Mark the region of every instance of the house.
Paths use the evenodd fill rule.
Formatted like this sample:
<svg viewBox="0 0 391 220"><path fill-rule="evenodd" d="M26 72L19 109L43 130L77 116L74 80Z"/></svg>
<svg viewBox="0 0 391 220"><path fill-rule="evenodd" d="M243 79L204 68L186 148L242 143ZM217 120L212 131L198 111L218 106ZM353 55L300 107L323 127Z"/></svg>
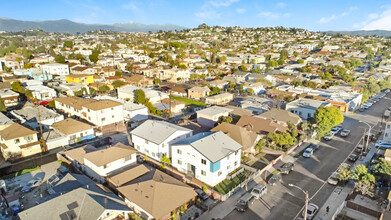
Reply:
<svg viewBox="0 0 391 220"><path fill-rule="evenodd" d="M130 132L133 145L139 152L144 154L153 159L160 161L161 157L164 156L171 157L171 144L178 141L192 136L192 130L173 124L163 121L147 120Z"/></svg>
<svg viewBox="0 0 391 220"><path fill-rule="evenodd" d="M124 120L130 120L136 122L147 120L149 116L148 109L147 107L141 104L137 104L132 102L126 102L123 105Z"/></svg>
<svg viewBox="0 0 391 220"><path fill-rule="evenodd" d="M229 93L222 93L220 94L219 94L205 98L205 102L206 104L217 105L225 105L232 101L233 99L233 94Z"/></svg>
<svg viewBox="0 0 391 220"><path fill-rule="evenodd" d="M133 86L140 87L142 88L149 87L153 86L153 78L146 77L141 75L134 75L128 78L125 78L126 82Z"/></svg>
<svg viewBox="0 0 391 220"><path fill-rule="evenodd" d="M86 123L77 120L72 118L68 118L66 119L52 124L51 128L52 128L57 131L61 134L67 137L68 142L69 144L73 144L77 142L90 140L94 138L95 138L94 126L92 126Z"/></svg>
<svg viewBox="0 0 391 220"><path fill-rule="evenodd" d="M240 107L244 109L252 111L252 114L257 115L261 114L269 110L271 105L274 104L269 100L264 98L260 98L253 97L241 101L240 103Z"/></svg>
<svg viewBox="0 0 391 220"><path fill-rule="evenodd" d="M157 169L148 169L143 165L139 165L116 176L110 177L112 182L117 182L119 186L116 189L121 197L125 199L125 203L139 215L143 219L153 220L151 219L162 220L171 219L171 213L176 212L182 207L186 208L194 203L197 194L195 192L193 188L170 176Z"/></svg>
<svg viewBox="0 0 391 220"><path fill-rule="evenodd" d="M91 67L81 66L77 66L73 68L72 67L71 72L74 74L81 75L79 74L88 75L93 75L98 73L97 69Z"/></svg>
<svg viewBox="0 0 391 220"><path fill-rule="evenodd" d="M315 113L316 109L323 106L323 107L332 106L331 103L323 101L309 99L301 98L294 101L290 102L286 104L286 110L298 115L303 119L306 120L309 118L313 118Z"/></svg>
<svg viewBox="0 0 391 220"><path fill-rule="evenodd" d="M19 93L17 93L10 89L0 89L0 97L3 101L5 105L6 109L7 108L13 107L18 105L19 101Z"/></svg>
<svg viewBox="0 0 391 220"><path fill-rule="evenodd" d="M215 126L215 125L218 121L220 117L224 116L228 116L230 112L234 111L233 110L228 108L217 106L213 106L197 111L197 123L204 126L209 127L211 128Z"/></svg>
<svg viewBox="0 0 391 220"><path fill-rule="evenodd" d="M137 150L136 150L130 146L123 144L119 142L113 146L101 149L84 154L84 172L90 177L102 183L106 182L104 177L112 175L121 171L124 169L136 164L136 158Z"/></svg>
<svg viewBox="0 0 391 220"><path fill-rule="evenodd" d="M40 123L43 131L47 131L51 125L57 122L64 120L64 115L60 114L41 105L26 104L22 109L16 110L11 111L11 114L20 121L20 123L38 131L40 130Z"/></svg>
<svg viewBox="0 0 391 220"><path fill-rule="evenodd" d="M260 82L256 82L252 83L248 82L245 82L243 85L243 90L247 92L248 92L248 89L252 89L254 93L253 94L257 95L265 93L266 91L264 87L264 83Z"/></svg>
<svg viewBox="0 0 391 220"><path fill-rule="evenodd" d="M212 87L217 87L222 90L226 88L229 84L227 81L221 80L215 80L211 81L207 84Z"/></svg>
<svg viewBox="0 0 391 220"><path fill-rule="evenodd" d="M60 84L55 85L57 86L53 86L54 88L62 93L67 95L68 96L75 96L75 93L79 93L83 88L87 89L85 91L87 92L89 88L81 83L62 83Z"/></svg>
<svg viewBox="0 0 391 220"><path fill-rule="evenodd" d="M55 63L48 63L50 64L45 64L41 66L42 71L45 73L53 75L57 75L62 76L69 75L69 66L65 64Z"/></svg>
<svg viewBox="0 0 391 220"><path fill-rule="evenodd" d="M88 85L92 83L94 83L94 79L93 75L85 74L78 74L76 75L72 75L66 76L66 82L69 83L82 83L84 85Z"/></svg>
<svg viewBox="0 0 391 220"><path fill-rule="evenodd" d="M62 147L70 144L69 143L68 137L53 129L52 129L45 132L43 132L43 136L42 136L45 141L45 145L48 151L59 147Z"/></svg>
<svg viewBox="0 0 391 220"><path fill-rule="evenodd" d="M188 90L188 98L193 99L199 99L203 98L207 96L209 96L210 89L209 88L205 86L206 87L193 87L189 89Z"/></svg>
<svg viewBox="0 0 391 220"><path fill-rule="evenodd" d="M163 92L158 91L150 89L137 87L129 85L119 88L118 89L118 98L122 98L121 99L133 101L135 92L136 90L140 89L144 91L146 99L150 99L149 100L152 104L155 103L159 102L164 99L168 99L169 97L169 95Z"/></svg>
<svg viewBox="0 0 391 220"><path fill-rule="evenodd" d="M235 170L240 166L241 152L242 146L234 140L222 132L209 132L199 133L187 139L177 142L172 145L172 165L180 171L185 173L205 183L210 186L215 186L226 178L228 174L229 174Z"/></svg>
<svg viewBox="0 0 391 220"><path fill-rule="evenodd" d="M270 119L265 119L257 117L249 116L242 116L236 124L237 125L243 127L247 129L255 132L260 135L266 135L269 133L273 133L277 132L279 133L284 132L288 130L288 127L277 123Z"/></svg>
<svg viewBox="0 0 391 220"><path fill-rule="evenodd" d="M22 220L38 219L45 220L81 219L89 220L106 219L130 219L129 215L134 212L127 207L124 201L102 185L96 185L91 183L89 184L78 188L69 192L62 194L60 194L54 198L18 213L18 217Z"/></svg>
<svg viewBox="0 0 391 220"><path fill-rule="evenodd" d="M34 154L41 153L41 148L39 140L38 142L37 132L16 123L14 123L0 131L0 146L4 159L15 159L21 157L26 157Z"/></svg>
<svg viewBox="0 0 391 220"><path fill-rule="evenodd" d="M255 145L257 144L260 139L260 137L256 132L252 131L240 126L224 122L221 123L214 128L209 131L215 132L220 131L222 132L234 140L242 146L242 152L249 153L255 153Z"/></svg>
<svg viewBox="0 0 391 220"><path fill-rule="evenodd" d="M302 119L297 115L293 113L286 110L274 108L273 108L268 111L257 116L266 119L270 119L284 125L287 125L288 122L290 122L297 126L298 124L302 122Z"/></svg>
<svg viewBox="0 0 391 220"><path fill-rule="evenodd" d="M49 74L46 72L44 72L37 68L30 68L28 69L18 69L14 70L14 75L19 76L27 76L35 80L44 81L49 81L53 79L53 75Z"/></svg>
<svg viewBox="0 0 391 220"><path fill-rule="evenodd" d="M124 120L123 117L123 104L115 101L109 100L103 100L85 99L77 97L63 97L55 99L55 108L69 115L74 115L83 119L84 119L97 126L97 128L105 133L106 132L118 131L123 125Z"/></svg>
<svg viewBox="0 0 391 220"><path fill-rule="evenodd" d="M238 71L234 73L231 76L236 79L236 82L243 82L247 81L249 76L252 73L248 72Z"/></svg>
<svg viewBox="0 0 391 220"><path fill-rule="evenodd" d="M110 66L106 66L102 68L103 76L107 77L114 76L115 76L116 69L114 67Z"/></svg>
<svg viewBox="0 0 391 220"><path fill-rule="evenodd" d="M181 97L187 97L188 95L186 89L182 87L173 87L173 88L169 90L171 95Z"/></svg>
<svg viewBox="0 0 391 220"><path fill-rule="evenodd" d="M57 97L57 92L53 89L43 85L31 85L25 87L26 89L31 91L34 98L38 100L44 101L48 100L52 100L52 99Z"/></svg>
<svg viewBox="0 0 391 220"><path fill-rule="evenodd" d="M160 103L156 103L152 105L161 111L165 111L171 113L181 113L185 108L185 102L177 101L179 100L169 99L162 99Z"/></svg>
<svg viewBox="0 0 391 220"><path fill-rule="evenodd" d="M389 120L388 119L385 123L384 135L383 136L383 141L390 143L391 143L391 121Z"/></svg>

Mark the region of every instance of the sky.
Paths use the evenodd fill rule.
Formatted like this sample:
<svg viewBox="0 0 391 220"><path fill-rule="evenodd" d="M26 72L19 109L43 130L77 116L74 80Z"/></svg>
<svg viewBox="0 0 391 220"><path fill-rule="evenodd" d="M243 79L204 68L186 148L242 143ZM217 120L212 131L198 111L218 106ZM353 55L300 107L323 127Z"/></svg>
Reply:
<svg viewBox="0 0 391 220"><path fill-rule="evenodd" d="M147 24L176 24L189 28L196 27L200 24L205 23L209 25L253 27L273 27L278 26L302 28L313 31L344 30L372 30L376 29L391 30L391 0L288 0L282 1L266 0L19 0L17 1L2 1L2 12L0 16L14 19L32 21L67 19L77 22L92 24L109 24L132 21Z"/></svg>

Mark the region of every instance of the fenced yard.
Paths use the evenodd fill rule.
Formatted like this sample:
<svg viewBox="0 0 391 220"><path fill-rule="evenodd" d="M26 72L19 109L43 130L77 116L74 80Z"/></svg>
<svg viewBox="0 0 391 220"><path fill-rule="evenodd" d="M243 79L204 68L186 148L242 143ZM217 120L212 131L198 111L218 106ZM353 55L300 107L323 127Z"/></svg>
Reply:
<svg viewBox="0 0 391 220"><path fill-rule="evenodd" d="M214 187L214 191L215 190L221 194L224 195L226 194L239 185L247 179L250 174L251 176L251 172L247 170L244 170L235 176L231 179L226 179Z"/></svg>

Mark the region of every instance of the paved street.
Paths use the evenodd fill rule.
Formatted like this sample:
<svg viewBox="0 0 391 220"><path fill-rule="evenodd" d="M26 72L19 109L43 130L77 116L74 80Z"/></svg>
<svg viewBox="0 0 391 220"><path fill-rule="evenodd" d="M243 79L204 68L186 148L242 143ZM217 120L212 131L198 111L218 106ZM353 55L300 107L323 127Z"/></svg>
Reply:
<svg viewBox="0 0 391 220"><path fill-rule="evenodd" d="M307 158L299 157L295 163L295 170L288 175L284 175L281 182L275 186L269 186L267 194L260 200L255 201L246 212L242 213L232 210L224 219L228 220L243 219L287 219L291 220L299 216L304 204L304 194L299 190L288 186L289 183L294 184L305 190L308 190L311 201L320 207L324 204L336 187L330 185L326 182L328 178L350 154L361 139L365 130L369 127L363 121L373 126L378 123L387 107L391 106L391 94L389 94L365 112L349 113L345 114L345 120L342 126L351 130L351 134L345 138L336 135L331 141L322 141L320 144L320 149L316 152L312 158Z"/></svg>

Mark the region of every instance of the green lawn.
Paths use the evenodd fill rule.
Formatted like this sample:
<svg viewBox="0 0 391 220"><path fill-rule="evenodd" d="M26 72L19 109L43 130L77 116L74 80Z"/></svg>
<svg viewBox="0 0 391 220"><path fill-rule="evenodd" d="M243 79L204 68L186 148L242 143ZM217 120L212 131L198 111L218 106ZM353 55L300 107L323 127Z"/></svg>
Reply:
<svg viewBox="0 0 391 220"><path fill-rule="evenodd" d="M191 100L183 97L179 97L171 96L172 99L180 101L185 102L186 106L190 106L189 105L197 107L201 106L205 106L205 103L201 101Z"/></svg>
<svg viewBox="0 0 391 220"><path fill-rule="evenodd" d="M38 166L36 167L27 169L21 170L23 171L18 171L18 172L6 175L2 178L6 179L11 178L22 175L28 173L33 172L31 171L39 170L40 168L40 166Z"/></svg>
<svg viewBox="0 0 391 220"><path fill-rule="evenodd" d="M246 178L245 174L243 173L246 171L244 171L233 178L232 180L226 179L214 187L215 190L224 195L244 181Z"/></svg>

